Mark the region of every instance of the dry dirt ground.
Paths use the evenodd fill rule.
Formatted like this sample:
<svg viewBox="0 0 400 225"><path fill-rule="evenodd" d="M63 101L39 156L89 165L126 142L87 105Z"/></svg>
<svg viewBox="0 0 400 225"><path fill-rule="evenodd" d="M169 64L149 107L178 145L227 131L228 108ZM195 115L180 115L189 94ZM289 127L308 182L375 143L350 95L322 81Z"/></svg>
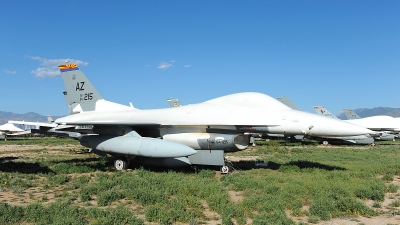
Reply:
<svg viewBox="0 0 400 225"><path fill-rule="evenodd" d="M395 193L387 193L384 202L381 203L381 208L374 208L372 207L373 201L365 201L365 204L381 213L379 216L369 218L358 216L351 216L343 218L335 218L328 221L321 221L314 224L321 225L389 225L400 224L400 211L400 207L394 207L390 206L394 199L398 199L400 195L400 189ZM3 159L15 157L21 160L38 157L38 154L47 157L53 154L60 156L64 155L71 158L71 153L65 150L73 150L78 153L83 148L79 145L44 146L40 145L0 145L0 158ZM0 190L0 202L5 202L11 205L17 205L24 206L37 201L47 204L54 202L57 194L60 190L43 190L41 186L25 189L22 193L16 193L10 190ZM210 210L206 201L202 201L205 217L210 220L202 222L200 224L216 225L222 223L221 216L217 213ZM227 160L232 161L250 160L257 161L259 157L253 156L229 156ZM234 203L239 202L243 199L241 192L229 191L229 195ZM301 222L310 224L307 216L299 217L293 217L288 210L287 216L292 219L297 223ZM400 187L400 176L395 176L391 183ZM142 206L133 205L130 207L134 210ZM223 176L218 172L216 172L216 178ZM248 220L246 224L251 224L252 220ZM144 214L138 217L144 219ZM72 157L81 157L77 154ZM156 224L154 223L144 222L147 224ZM95 205L95 198L92 204ZM303 208L307 211L307 206Z"/></svg>

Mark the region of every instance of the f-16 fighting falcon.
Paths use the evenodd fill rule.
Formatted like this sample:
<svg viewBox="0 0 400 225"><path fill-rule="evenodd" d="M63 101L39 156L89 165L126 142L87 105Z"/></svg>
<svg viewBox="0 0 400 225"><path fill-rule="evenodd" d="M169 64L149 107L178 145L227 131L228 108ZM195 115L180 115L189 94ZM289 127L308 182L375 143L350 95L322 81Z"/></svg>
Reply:
<svg viewBox="0 0 400 225"><path fill-rule="evenodd" d="M223 153L245 150L249 144L250 136L256 133L293 134L304 134L312 136L351 136L371 133L371 131L359 126L309 113L291 109L275 99L265 94L250 92L232 94L213 99L200 103L168 108L142 110L135 108L131 105L127 106L105 100L89 81L76 64L68 64L59 66L66 89L64 92L71 115L57 119L56 123L62 125L93 126L93 135L83 135L80 139L81 144L91 149L90 151L97 154L110 154L116 156L115 167L118 170L126 169L133 158L145 164L170 167L176 167L194 164L220 166L223 173L228 173L231 169L225 162Z"/></svg>

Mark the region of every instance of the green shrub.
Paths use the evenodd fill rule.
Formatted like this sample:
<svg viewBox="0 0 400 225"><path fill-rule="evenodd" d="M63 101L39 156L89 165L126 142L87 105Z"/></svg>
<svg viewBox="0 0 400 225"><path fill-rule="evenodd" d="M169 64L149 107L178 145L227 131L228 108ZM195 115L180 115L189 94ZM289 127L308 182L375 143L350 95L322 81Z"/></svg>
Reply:
<svg viewBox="0 0 400 225"><path fill-rule="evenodd" d="M387 172L382 178L382 180L387 181L393 181L393 178L395 174L394 172L390 171L391 172Z"/></svg>
<svg viewBox="0 0 400 225"><path fill-rule="evenodd" d="M331 199L325 198L320 198L316 200L312 202L312 203L310 206L310 214L314 216L318 217L323 220L328 220L332 218L332 216L336 216L338 215L338 211L334 203Z"/></svg>
<svg viewBox="0 0 400 225"><path fill-rule="evenodd" d="M0 203L0 223L3 224L14 224L22 220L23 218L24 213L24 209L22 207L18 206L11 206L6 203Z"/></svg>
<svg viewBox="0 0 400 225"><path fill-rule="evenodd" d="M320 220L321 219L317 216L311 215L310 217L309 215L308 222L311 223L318 223Z"/></svg>
<svg viewBox="0 0 400 225"><path fill-rule="evenodd" d="M257 215L253 222L254 225L264 225L268 224L281 225L294 225L295 223L294 221L286 217L285 213L280 211L275 211L271 213L261 213Z"/></svg>
<svg viewBox="0 0 400 225"><path fill-rule="evenodd" d="M69 181L69 179L68 175L54 175L56 176L51 176L49 177L49 181L55 184L60 185L61 185Z"/></svg>
<svg viewBox="0 0 400 225"><path fill-rule="evenodd" d="M63 202L57 201L45 207L37 203L32 204L27 206L25 210L25 215L24 219L28 222L38 224L67 224L76 225L85 224L88 222L84 218L82 212L76 207L71 205L70 202Z"/></svg>
<svg viewBox="0 0 400 225"><path fill-rule="evenodd" d="M389 205L392 207L399 207L400 205L400 201L398 200L393 200Z"/></svg>
<svg viewBox="0 0 400 225"><path fill-rule="evenodd" d="M100 193L97 198L97 202L99 206L105 206L110 204L114 201L124 198L124 196L121 191L112 189L112 190L107 191L103 193Z"/></svg>
<svg viewBox="0 0 400 225"><path fill-rule="evenodd" d="M372 206L372 207L377 208L381 208L381 203L379 202L374 202Z"/></svg>
<svg viewBox="0 0 400 225"><path fill-rule="evenodd" d="M386 187L382 181L375 179L374 179L370 181L357 189L355 191L356 196L362 199L368 199L382 201L384 200L384 192Z"/></svg>
<svg viewBox="0 0 400 225"><path fill-rule="evenodd" d="M399 188L398 186L393 184L389 184L386 188L386 192L393 193L397 193L397 192Z"/></svg>
<svg viewBox="0 0 400 225"><path fill-rule="evenodd" d="M141 225L144 225L144 221L138 218L127 208L123 206L119 206L116 208L110 208L104 211L102 210L93 208L88 210L88 213L89 217L93 218L95 221L90 224L97 225L119 224Z"/></svg>

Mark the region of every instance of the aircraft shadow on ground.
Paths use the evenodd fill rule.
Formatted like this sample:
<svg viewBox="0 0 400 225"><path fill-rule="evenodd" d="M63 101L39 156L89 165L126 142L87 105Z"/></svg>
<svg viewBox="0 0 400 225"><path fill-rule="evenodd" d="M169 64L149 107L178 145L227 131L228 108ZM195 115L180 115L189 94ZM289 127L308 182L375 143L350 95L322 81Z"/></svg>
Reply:
<svg viewBox="0 0 400 225"><path fill-rule="evenodd" d="M315 162L313 162L305 160L301 160L297 161L293 161L283 164L278 163L270 161L269 162L251 161L245 161L231 162L233 168L241 170L247 170L263 168L263 169L278 170L283 166L296 166L300 169L320 169L329 171L338 170L346 170L346 168L336 166L332 166Z"/></svg>
<svg viewBox="0 0 400 225"><path fill-rule="evenodd" d="M0 171L5 172L16 172L28 174L44 173L45 174L54 172L47 167L42 166L38 163L23 162L15 161L19 157L3 157L1 158L0 159Z"/></svg>
<svg viewBox="0 0 400 225"><path fill-rule="evenodd" d="M320 169L329 171L338 170L346 170L344 167L333 166L305 160L293 161L283 164L278 163L271 161L267 162L257 161L252 161L246 161L230 162L231 166L236 170L244 170L261 169L278 170L283 166L295 166L301 169ZM41 173L57 173L45 166L41 166L39 163L21 162L15 161L19 157L4 157L0 159L0 171L5 172L17 172L30 174ZM57 163L61 163L72 164L78 167L85 166L98 171L107 171L114 170L113 166L115 157L107 157L105 158L89 158L79 159L79 158L57 161ZM129 169L133 170L142 168L154 172L165 172L172 171L189 174L196 173L203 169L214 170L218 170L221 168L217 166L194 165L180 168L170 168L151 166L147 166L137 163L130 163Z"/></svg>
<svg viewBox="0 0 400 225"><path fill-rule="evenodd" d="M108 171L113 170L114 157L106 157L104 158L77 158L57 161L57 163L63 163L72 165L78 167L84 167L82 166L88 167L95 170L102 171Z"/></svg>

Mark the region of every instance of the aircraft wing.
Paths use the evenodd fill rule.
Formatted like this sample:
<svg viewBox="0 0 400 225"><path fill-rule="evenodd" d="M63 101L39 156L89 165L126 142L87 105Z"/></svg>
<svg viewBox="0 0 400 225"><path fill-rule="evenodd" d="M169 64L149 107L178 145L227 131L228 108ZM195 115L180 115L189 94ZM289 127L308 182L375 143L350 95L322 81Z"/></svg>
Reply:
<svg viewBox="0 0 400 225"><path fill-rule="evenodd" d="M18 136L27 134L31 134L31 130L27 130L29 131L24 131L16 133L12 133L6 135L8 136Z"/></svg>
<svg viewBox="0 0 400 225"><path fill-rule="evenodd" d="M52 128L57 126L57 124L55 123L36 122L19 121L10 121L12 120L8 121L8 123L15 124L25 125L36 126L48 127Z"/></svg>

